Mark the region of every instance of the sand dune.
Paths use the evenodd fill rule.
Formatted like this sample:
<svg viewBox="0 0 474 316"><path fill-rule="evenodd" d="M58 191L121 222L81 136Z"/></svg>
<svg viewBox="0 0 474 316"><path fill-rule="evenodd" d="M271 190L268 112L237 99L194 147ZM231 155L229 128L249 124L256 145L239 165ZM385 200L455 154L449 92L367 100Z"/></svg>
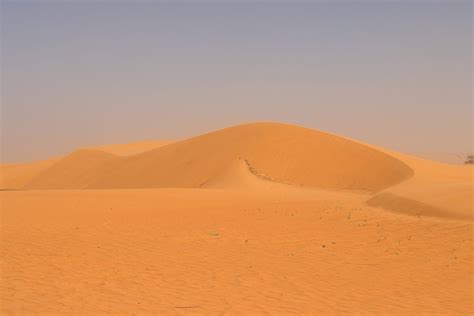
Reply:
<svg viewBox="0 0 474 316"><path fill-rule="evenodd" d="M403 154L384 150L389 154L409 165L414 171L414 176L406 181L382 191L367 202L371 205L376 206L399 212L405 212L414 215L428 215L454 218L469 219L473 219L474 187L474 167L470 165L452 165L435 162L413 157Z"/></svg>
<svg viewBox="0 0 474 316"><path fill-rule="evenodd" d="M472 219L472 206L474 187L473 166L444 164L418 158L317 131L289 125L274 123L256 123L232 127L179 142L151 141L128 144L108 145L79 150L61 159L54 159L30 164L2 165L2 189L73 189L152 188L167 187L184 188L275 189L281 186L290 187L338 190L353 190L375 194L367 197L368 204L399 212L465 219Z"/></svg>
<svg viewBox="0 0 474 316"><path fill-rule="evenodd" d="M244 158L259 172L277 181L302 186L331 189L341 189L377 191L398 183L412 176L412 170L402 162L386 154L363 145L326 133L294 126L274 123L256 123L229 128L175 143L124 159L113 168L106 167L101 171L93 170L95 179L88 188L133 188L178 187L198 188L226 170L229 164L236 159ZM27 188L42 188L51 186L42 184L40 176ZM57 179L56 188L62 188L61 179ZM63 184L70 187L71 180L67 179Z"/></svg>
<svg viewBox="0 0 474 316"><path fill-rule="evenodd" d="M61 158L54 158L46 160L29 163L23 163L1 164L0 167L0 189L5 190L13 190L22 188L34 178L39 173L55 164Z"/></svg>
<svg viewBox="0 0 474 316"><path fill-rule="evenodd" d="M24 188L29 189L80 189L87 188L103 168L108 167L112 167L121 161L117 156L97 150L90 150L82 149L74 152L58 161L50 167L44 170L34 177Z"/></svg>
<svg viewBox="0 0 474 316"><path fill-rule="evenodd" d="M39 174L52 166L64 157L58 157L46 160L23 163L0 164L0 189L7 190L15 190L24 188ZM123 144L117 144L97 146L82 148L88 150L100 151L120 156L129 156L138 154L143 152L161 147L173 142L170 141L142 141L144 142L139 142Z"/></svg>

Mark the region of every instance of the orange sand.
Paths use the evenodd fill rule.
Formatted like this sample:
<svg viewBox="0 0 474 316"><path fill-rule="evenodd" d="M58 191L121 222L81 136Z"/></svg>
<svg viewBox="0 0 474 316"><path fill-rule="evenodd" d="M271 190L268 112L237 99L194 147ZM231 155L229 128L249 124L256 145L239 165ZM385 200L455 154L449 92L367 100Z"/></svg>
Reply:
<svg viewBox="0 0 474 316"><path fill-rule="evenodd" d="M261 123L234 127L179 142L149 146L128 145L82 149L60 159L39 163L17 165L15 171L9 166L2 166L2 189L22 189L0 192L1 220L1 314L43 313L59 314L323 314L466 315L474 311L472 218L473 170L472 166L452 166L415 158L324 133L281 124Z"/></svg>

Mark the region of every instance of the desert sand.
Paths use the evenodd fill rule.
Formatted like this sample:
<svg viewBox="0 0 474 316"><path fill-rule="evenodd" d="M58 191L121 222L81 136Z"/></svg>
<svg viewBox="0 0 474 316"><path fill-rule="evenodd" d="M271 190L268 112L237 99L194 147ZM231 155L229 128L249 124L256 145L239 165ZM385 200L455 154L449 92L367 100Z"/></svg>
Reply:
<svg viewBox="0 0 474 316"><path fill-rule="evenodd" d="M300 314L469 315L474 309L473 266L473 166L432 162L323 132L290 125L273 123L256 123L237 126L175 142L145 142L83 148L62 157L41 162L1 165L1 312L5 314L45 313L50 314Z"/></svg>

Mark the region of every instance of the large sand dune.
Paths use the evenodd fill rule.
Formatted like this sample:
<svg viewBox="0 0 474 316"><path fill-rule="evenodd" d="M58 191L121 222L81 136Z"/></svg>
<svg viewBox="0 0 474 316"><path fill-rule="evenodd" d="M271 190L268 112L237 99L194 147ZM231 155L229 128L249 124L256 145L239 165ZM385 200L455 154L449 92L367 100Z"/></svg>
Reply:
<svg viewBox="0 0 474 316"><path fill-rule="evenodd" d="M294 185L320 188L377 191L398 183L411 177L413 172L406 164L382 152L346 139L325 133L295 126L271 123L258 123L233 127L175 143L124 159L112 168L103 164L103 170L91 170L94 174L89 176L96 179L87 187L104 189L115 188L200 187L227 169L232 162L240 158L249 162L254 169L277 182L289 183ZM45 182L39 177L26 188L51 188L51 178L56 176L44 172ZM71 179L57 178L55 188L71 187Z"/></svg>
<svg viewBox="0 0 474 316"><path fill-rule="evenodd" d="M375 194L367 198L369 205L414 215L428 215L467 219L472 218L473 182L473 167L465 165L450 165L429 161L325 133L290 125L274 123L255 123L228 128L178 142L152 141L91 147L79 150L65 157L32 164L4 165L2 189L101 189L128 188L220 188L275 189L283 185L287 189L296 187L310 189L350 190Z"/></svg>

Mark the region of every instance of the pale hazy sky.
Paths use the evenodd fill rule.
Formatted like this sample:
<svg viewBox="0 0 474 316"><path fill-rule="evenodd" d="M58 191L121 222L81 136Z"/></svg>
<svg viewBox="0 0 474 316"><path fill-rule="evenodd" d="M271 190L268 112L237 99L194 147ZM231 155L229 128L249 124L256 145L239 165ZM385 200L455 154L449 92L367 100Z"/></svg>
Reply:
<svg viewBox="0 0 474 316"><path fill-rule="evenodd" d="M472 150L473 109L472 104L472 23L473 1L344 1L270 2L242 1L238 2L166 1L2 1L2 69L1 124L2 160L6 162L35 160L65 153L77 147L107 143L119 143L151 139L177 139L243 122L256 121L281 121L327 131L404 152L467 152Z"/></svg>

